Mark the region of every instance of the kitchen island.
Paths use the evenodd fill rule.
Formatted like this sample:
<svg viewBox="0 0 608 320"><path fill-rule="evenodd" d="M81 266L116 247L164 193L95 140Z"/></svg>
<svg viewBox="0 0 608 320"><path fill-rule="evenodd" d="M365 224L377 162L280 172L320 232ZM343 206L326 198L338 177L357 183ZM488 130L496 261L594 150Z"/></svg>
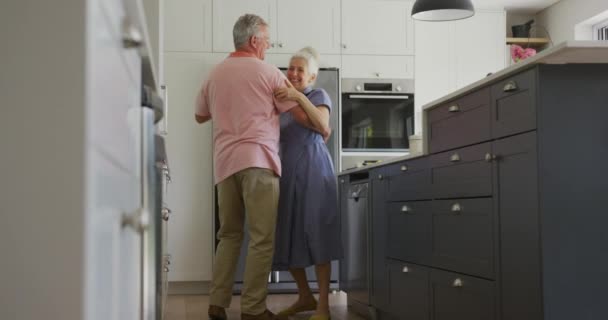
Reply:
<svg viewBox="0 0 608 320"><path fill-rule="evenodd" d="M597 42L565 42L424 106L424 153L339 173L341 212L344 221L351 221L353 204L359 201L357 191L367 184L368 204L365 214L367 243L367 268L364 276L348 272L340 278L357 275L359 282L344 278L345 290L358 293L349 302L356 310L374 314L380 319L503 319L608 319L608 310L604 305L608 298L608 235L604 230L608 223L608 167L605 160L608 156L608 45ZM353 260L349 247L351 224L343 224L345 264ZM368 299L359 299L363 290L368 292Z"/></svg>

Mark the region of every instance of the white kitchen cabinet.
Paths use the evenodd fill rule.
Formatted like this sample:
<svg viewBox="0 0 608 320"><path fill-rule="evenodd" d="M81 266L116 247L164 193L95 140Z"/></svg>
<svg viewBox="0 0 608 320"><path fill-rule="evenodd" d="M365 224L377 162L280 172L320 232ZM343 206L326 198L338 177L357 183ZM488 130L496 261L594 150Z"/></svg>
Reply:
<svg viewBox="0 0 608 320"><path fill-rule="evenodd" d="M235 23L239 17L246 13L255 14L263 18L270 26L270 34L271 42L276 43L277 34L276 21L276 0L213 0L213 52L231 52L235 51L233 39L233 28ZM274 52L276 48L272 48L267 52Z"/></svg>
<svg viewBox="0 0 608 320"><path fill-rule="evenodd" d="M411 10L413 2L403 1L396 1L344 0L342 4L342 54L398 55L414 55L414 28L411 16Z"/></svg>
<svg viewBox="0 0 608 320"><path fill-rule="evenodd" d="M164 0L165 25L164 40L165 51L192 52L211 52L212 48L212 0ZM225 3L231 1L221 1Z"/></svg>
<svg viewBox="0 0 608 320"><path fill-rule="evenodd" d="M415 65L415 112L416 128L421 128L421 110L422 106L451 92L483 78L488 74L501 70L505 67L505 53L504 46L506 34L505 12L500 10L493 11L487 10L477 10L475 15L468 19L438 23L434 22L416 21L415 26L415 50L416 54Z"/></svg>
<svg viewBox="0 0 608 320"><path fill-rule="evenodd" d="M268 22L270 29L271 47L268 53L293 53L306 46L312 46L321 53L340 54L340 0L312 0L308 1L294 0L213 0L213 52L230 52L234 51L233 37L232 32L234 24L240 16L246 13L258 14Z"/></svg>
<svg viewBox="0 0 608 320"><path fill-rule="evenodd" d="M414 56L387 56L365 55L342 55L342 78L382 78L389 79L414 78Z"/></svg>
<svg viewBox="0 0 608 320"><path fill-rule="evenodd" d="M291 54L276 54L270 53L266 54L265 61L278 67L288 67L291 59L293 55ZM319 67L322 68L326 67L341 68L342 63L341 60L341 56L338 54L334 55L328 54L321 54L320 56Z"/></svg>
<svg viewBox="0 0 608 320"><path fill-rule="evenodd" d="M167 195L167 202L171 204L172 215L168 222L169 228L168 250L171 255L171 269L169 273L169 281L210 281L213 256L213 202L212 123L197 124L194 119L194 111L195 99L204 80L212 67L226 57L225 53L212 54L206 53L182 53L166 52L165 57L165 68L166 82L171 95L170 102L171 115L169 119L170 134L166 136L167 150L169 156L172 183Z"/></svg>
<svg viewBox="0 0 608 320"><path fill-rule="evenodd" d="M281 53L293 53L304 47L309 46L313 47L322 54L340 54L340 0L277 0L277 15L276 24L271 24L271 28L276 28L277 34L276 42L278 46L274 52Z"/></svg>
<svg viewBox="0 0 608 320"><path fill-rule="evenodd" d="M4 64L0 92L4 117L0 118L0 144L4 149L0 172L3 195L1 203L0 250L4 255L0 277L0 319L80 319L85 320L154 319L153 308L143 296L154 297L155 291L142 287L146 274L142 258L142 235L148 230L125 222L124 216L142 214L142 113L140 103L143 61L148 54L142 0L111 0L59 1L30 3L15 1L0 10L0 21L20 32L18 37L3 37L3 57L11 63ZM4 75L10 75L10 81L5 81Z"/></svg>

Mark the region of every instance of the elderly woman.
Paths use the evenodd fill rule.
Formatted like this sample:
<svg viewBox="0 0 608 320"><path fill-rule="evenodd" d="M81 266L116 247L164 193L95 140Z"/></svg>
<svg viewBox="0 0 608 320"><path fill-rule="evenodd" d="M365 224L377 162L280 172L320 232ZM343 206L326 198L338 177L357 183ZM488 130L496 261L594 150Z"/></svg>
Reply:
<svg viewBox="0 0 608 320"><path fill-rule="evenodd" d="M336 177L330 155L324 141L331 131L328 124L332 104L327 93L322 89L312 89L318 73L318 55L313 48L307 47L296 53L291 59L287 75L289 82L286 88L280 88L275 91L275 97L280 101L289 100L298 102L302 109L301 113L288 113L281 115L280 126L280 151L283 173L280 182L280 193L273 270L289 270L298 285L299 298L291 307L280 312L278 316L283 318L304 311L316 311L310 319L316 320L329 319L328 295L332 260L341 259L342 251L338 210ZM316 301L308 284L305 267L315 265L319 291L319 302Z"/></svg>

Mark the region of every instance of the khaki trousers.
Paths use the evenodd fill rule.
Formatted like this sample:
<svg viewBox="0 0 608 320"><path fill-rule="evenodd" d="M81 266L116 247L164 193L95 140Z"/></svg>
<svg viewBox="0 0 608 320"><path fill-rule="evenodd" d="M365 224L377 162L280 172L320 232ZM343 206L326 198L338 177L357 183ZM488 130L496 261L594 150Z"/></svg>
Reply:
<svg viewBox="0 0 608 320"><path fill-rule="evenodd" d="M238 261L244 233L245 216L247 220L247 231L250 237L245 266L244 280L241 296L241 307L242 313L255 315L263 313L266 309L267 282L273 259L276 221L277 216L279 193L279 179L272 170L259 168L248 168L233 175L218 184L218 196L220 227L218 234L219 243L216 251L210 293L210 304L226 308L230 306L236 268Z"/></svg>

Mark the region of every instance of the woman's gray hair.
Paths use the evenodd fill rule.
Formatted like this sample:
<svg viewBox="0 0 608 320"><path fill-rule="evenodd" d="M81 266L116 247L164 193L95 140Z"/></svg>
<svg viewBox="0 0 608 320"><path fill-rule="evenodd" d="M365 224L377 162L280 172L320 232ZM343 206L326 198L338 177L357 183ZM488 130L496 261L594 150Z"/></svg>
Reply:
<svg viewBox="0 0 608 320"><path fill-rule="evenodd" d="M301 58L306 60L309 74L318 75L319 67L319 61L320 57L318 52L313 48L309 46L301 49L293 55L291 59L297 58Z"/></svg>
<svg viewBox="0 0 608 320"><path fill-rule="evenodd" d="M252 36L259 36L261 26L269 26L264 19L256 15L252 14L245 14L240 17L235 24L233 30L233 38L235 49L238 49L247 43Z"/></svg>

